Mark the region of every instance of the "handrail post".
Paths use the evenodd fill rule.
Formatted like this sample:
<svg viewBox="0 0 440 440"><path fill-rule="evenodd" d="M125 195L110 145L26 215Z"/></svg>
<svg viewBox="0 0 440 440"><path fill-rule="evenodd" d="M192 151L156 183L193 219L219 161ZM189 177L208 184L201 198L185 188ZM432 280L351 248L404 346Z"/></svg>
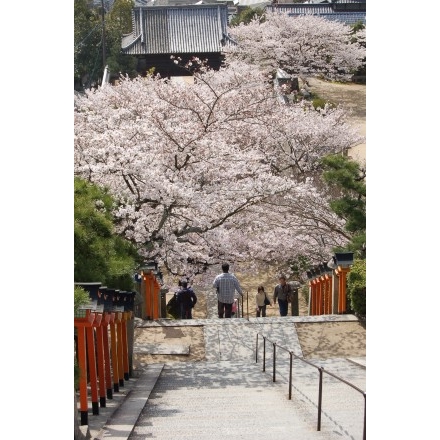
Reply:
<svg viewBox="0 0 440 440"><path fill-rule="evenodd" d="M323 367L319 367L319 382L318 401L318 416L317 431L321 431L321 419L322 401L322 386L323 372L324 368Z"/></svg>
<svg viewBox="0 0 440 440"><path fill-rule="evenodd" d="M293 351L289 351L285 346L280 346L281 349L286 351L290 354L289 383L289 401L292 397L293 379L293 357L319 370L318 402L317 431L321 431L322 409L323 381L323 377L324 373L333 377L341 382L346 384L362 394L364 398L363 436L363 440L366 440L366 392L362 390L353 384L333 373L324 369L324 367L320 367L307 360L300 356L295 355ZM263 334L257 333L256 344L256 362L258 362L258 348L259 336L262 336L263 340L263 367L262 371L266 372L266 336ZM268 338L269 343L272 343L273 347L273 382L276 382L276 348L277 344L269 339Z"/></svg>
<svg viewBox="0 0 440 440"><path fill-rule="evenodd" d="M292 394L292 372L293 360L293 356L292 352L289 352L290 356L290 363L289 380L289 400L291 400Z"/></svg>
<svg viewBox="0 0 440 440"><path fill-rule="evenodd" d="M249 321L249 305L248 296L249 298L248 294L248 291L246 291L247 305L247 318Z"/></svg>
<svg viewBox="0 0 440 440"><path fill-rule="evenodd" d="M273 382L277 381L276 380L276 344L274 341L273 346Z"/></svg>
<svg viewBox="0 0 440 440"><path fill-rule="evenodd" d="M256 363L258 363L258 338L259 334L257 332L256 343Z"/></svg>
<svg viewBox="0 0 440 440"><path fill-rule="evenodd" d="M366 440L366 393L363 393L364 397L364 419L363 436L363 440Z"/></svg>
<svg viewBox="0 0 440 440"><path fill-rule="evenodd" d="M263 336L263 370L261 371L265 372L266 355L266 338L267 337Z"/></svg>

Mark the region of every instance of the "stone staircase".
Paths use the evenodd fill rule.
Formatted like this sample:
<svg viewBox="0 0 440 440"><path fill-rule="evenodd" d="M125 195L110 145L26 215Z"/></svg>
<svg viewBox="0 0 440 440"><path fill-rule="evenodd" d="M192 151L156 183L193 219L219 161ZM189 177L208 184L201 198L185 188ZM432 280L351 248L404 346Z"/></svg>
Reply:
<svg viewBox="0 0 440 440"><path fill-rule="evenodd" d="M208 318L188 320L161 320L143 323L142 327L204 326L205 360L196 362L172 362L148 365L122 403L99 433L96 439L137 440L155 438L165 440L223 440L227 439L255 440L271 438L277 440L328 440L363 440L364 397L360 391L365 390L366 382L365 358L352 359L334 358L326 360L308 359L314 366L292 357L292 395L289 401L290 352L302 358L302 352L295 326L295 322L320 321L356 320L354 316L288 317L219 319L215 317L216 303L208 304ZM319 370L315 366L323 368L321 429L317 432L318 416ZM359 388L355 389L326 373L326 370ZM263 340L262 335L266 337L265 371L263 371ZM273 341L277 344L274 382ZM258 345L258 358L255 352Z"/></svg>
<svg viewBox="0 0 440 440"><path fill-rule="evenodd" d="M256 440L270 437L278 440L289 439L307 440L322 439L329 440L340 439L363 440L364 397L359 391L327 374L323 373L321 429L317 432L318 416L319 369L293 357L292 366L292 395L289 401L290 353L277 347L274 383L273 345L270 341L275 342L298 356L302 354L294 324L298 317L282 317L284 318L216 319L181 321L179 325L203 325L207 361L191 362L172 362L165 364L150 364L138 379L136 385L100 433L99 439L136 440L151 438L174 440L223 439L226 435L231 439ZM366 374L365 359L334 358L327 360L309 360L314 364L344 379L360 389L365 390ZM259 335L258 350L258 363L256 357L256 333L264 334L268 339L266 343L265 369L263 373L263 339ZM148 323L148 326L171 326L177 324L169 321Z"/></svg>
<svg viewBox="0 0 440 440"><path fill-rule="evenodd" d="M259 365L234 361L221 361L219 362L182 363L171 366L165 366L145 406L129 439L134 440L153 438L172 440L222 440L226 438L248 440L266 440L270 438L278 440L307 440L322 439L326 440L352 438L329 422L321 432L316 431L316 426L312 421L313 417L304 398L299 394L291 400L286 399L284 387L272 382L270 377L262 373Z"/></svg>

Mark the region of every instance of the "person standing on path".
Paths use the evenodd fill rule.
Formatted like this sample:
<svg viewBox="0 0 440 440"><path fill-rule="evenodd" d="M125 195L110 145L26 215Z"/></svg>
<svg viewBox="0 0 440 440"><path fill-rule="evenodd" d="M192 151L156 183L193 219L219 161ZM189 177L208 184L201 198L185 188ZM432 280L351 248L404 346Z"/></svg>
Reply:
<svg viewBox="0 0 440 440"><path fill-rule="evenodd" d="M273 301L275 305L278 299L280 316L287 316L288 306L288 302L290 302L292 291L291 286L286 283L286 279L285 275L281 274L279 278L279 283L274 290Z"/></svg>
<svg viewBox="0 0 440 440"><path fill-rule="evenodd" d="M214 280L213 285L217 292L218 302L218 314L219 318L231 318L232 312L232 307L234 300L235 290L243 297L242 289L238 280L234 274L229 273L229 263L222 263L222 273L216 276Z"/></svg>
<svg viewBox="0 0 440 440"><path fill-rule="evenodd" d="M182 280L180 284L181 286L180 290L177 293L176 299L178 304L180 305L180 319L192 319L192 310L197 302L197 297L195 293L191 287L188 287L188 283L186 280Z"/></svg>
<svg viewBox="0 0 440 440"><path fill-rule="evenodd" d="M268 305L272 305L272 303L268 297L266 295L264 288L265 287L261 285L259 286L258 287L256 297L255 296L256 302L256 317L260 317L260 314L262 317L266 317L266 308L267 304L265 302L266 297L270 304Z"/></svg>

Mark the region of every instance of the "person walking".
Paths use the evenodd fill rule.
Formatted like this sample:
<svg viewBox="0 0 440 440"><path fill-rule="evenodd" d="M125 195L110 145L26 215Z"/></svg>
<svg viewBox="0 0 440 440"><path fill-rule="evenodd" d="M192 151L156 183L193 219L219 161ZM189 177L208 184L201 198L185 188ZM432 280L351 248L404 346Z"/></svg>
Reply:
<svg viewBox="0 0 440 440"><path fill-rule="evenodd" d="M280 316L287 316L288 306L288 302L290 302L290 298L292 293L292 290L290 285L286 283L286 278L284 274L279 275L279 283L274 290L273 301L275 305L278 299L279 308Z"/></svg>
<svg viewBox="0 0 440 440"><path fill-rule="evenodd" d="M188 287L188 283L185 279L180 282L181 289L177 293L177 302L180 306L180 319L192 319L192 310L197 302L197 297L195 293L191 287Z"/></svg>
<svg viewBox="0 0 440 440"><path fill-rule="evenodd" d="M218 302L218 314L219 318L231 318L232 310L232 306L234 302L234 296L236 291L243 297L242 289L238 280L234 274L229 273L229 263L222 263L222 273L216 276L214 280L213 285L217 292Z"/></svg>
<svg viewBox="0 0 440 440"><path fill-rule="evenodd" d="M255 298L256 302L256 317L260 317L260 314L262 317L266 317L266 306L268 305L272 305L272 303L268 297L266 295L264 288L264 286L260 285L257 289L257 293ZM269 304L266 303L269 302Z"/></svg>

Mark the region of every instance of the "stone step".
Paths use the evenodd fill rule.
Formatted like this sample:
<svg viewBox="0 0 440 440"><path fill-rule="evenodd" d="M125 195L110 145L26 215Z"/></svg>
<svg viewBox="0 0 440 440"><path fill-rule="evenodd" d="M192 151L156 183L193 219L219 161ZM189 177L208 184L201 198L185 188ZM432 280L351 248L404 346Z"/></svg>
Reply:
<svg viewBox="0 0 440 440"><path fill-rule="evenodd" d="M321 431L317 431L317 413L300 393L288 400L284 384L273 383L270 376L261 372L261 366L247 362L227 361L166 365L147 402L129 439L138 440L149 438L160 438L170 440L195 440L218 439L224 440L226 436L233 439L265 440L269 437L279 440L351 439L360 440L347 434L330 420L322 420Z"/></svg>
<svg viewBox="0 0 440 440"><path fill-rule="evenodd" d="M149 398L150 394L159 378L164 366L163 364L152 364L147 367L144 372L135 382L132 388L116 411L115 411L96 437L99 440L110 438L113 440L126 440L129 438L142 410Z"/></svg>

